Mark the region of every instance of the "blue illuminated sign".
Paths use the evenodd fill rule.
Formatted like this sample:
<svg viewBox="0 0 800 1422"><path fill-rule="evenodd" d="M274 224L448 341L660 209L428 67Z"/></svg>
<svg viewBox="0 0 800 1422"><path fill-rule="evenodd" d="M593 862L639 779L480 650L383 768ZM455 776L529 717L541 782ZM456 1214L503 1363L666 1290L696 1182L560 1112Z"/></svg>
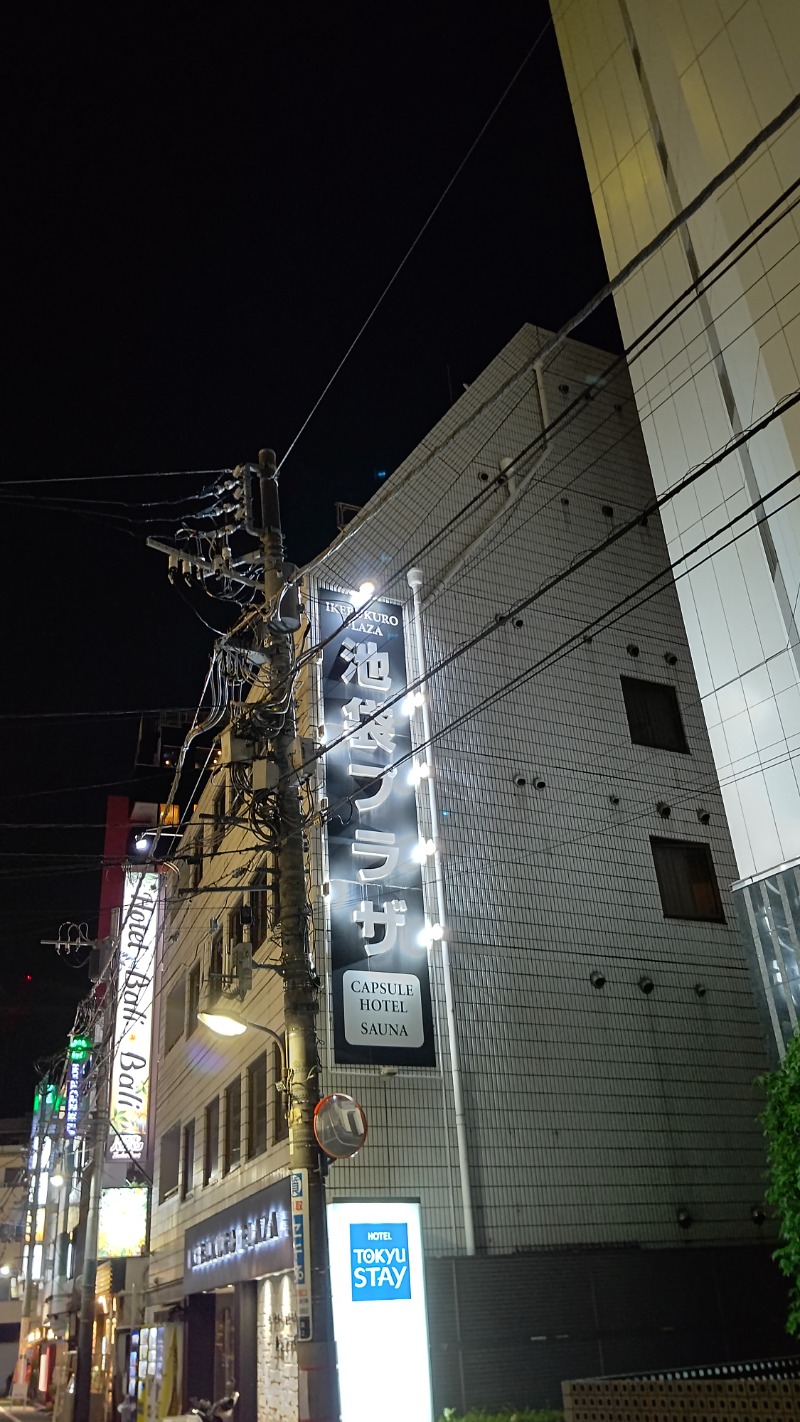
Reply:
<svg viewBox="0 0 800 1422"><path fill-rule="evenodd" d="M352 1297L354 1302L385 1300L411 1299L411 1287L409 1267L408 1228L405 1222L390 1223L351 1223L350 1228L350 1248Z"/></svg>

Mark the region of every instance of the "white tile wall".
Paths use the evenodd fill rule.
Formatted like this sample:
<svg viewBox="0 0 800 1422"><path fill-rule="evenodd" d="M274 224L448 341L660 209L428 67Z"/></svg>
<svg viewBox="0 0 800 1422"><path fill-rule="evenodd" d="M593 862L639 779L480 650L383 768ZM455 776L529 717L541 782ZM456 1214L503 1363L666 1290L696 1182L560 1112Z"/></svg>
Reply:
<svg viewBox="0 0 800 1422"><path fill-rule="evenodd" d="M571 0L552 8L570 92L582 111L580 137L611 275L687 203L788 103L800 83L800 26L791 0L659 0ZM685 315L662 340L630 365L656 490L660 493L721 448L734 432L720 377L729 382L741 428L764 415L800 385L800 230L795 212L786 215ZM691 649L704 694L788 648L793 662L793 688L800 690L797 599L800 582L800 517L797 504L775 511L795 491L791 488L767 507L778 573L770 566L774 554L758 534L748 535L728 557L715 559L715 572L700 570L678 583ZM800 468L800 419L792 410L749 444L749 469L736 454L675 505L665 524L673 561L742 508L736 497L744 482L750 504ZM764 147L690 220L691 240L701 271L718 258L800 174L800 122L796 119ZM768 857L778 847L781 861L800 853L800 800L788 739L782 744L781 831L776 841L774 814L745 834L729 785L730 757L717 763L732 821L739 874L765 873L776 862ZM617 300L624 338L629 343L692 279L680 236L675 237L628 282ZM607 153L614 152L616 166L597 167L585 140L600 121ZM770 801L768 783L762 774L760 790L746 783L741 791L752 812ZM593 40L576 66L574 55L589 12L595 12ZM775 704L762 720L767 735L780 719ZM666 179L655 141L660 134L669 167ZM728 737L714 737L715 747L741 739L734 725ZM638 48L639 70L631 50L631 34ZM628 11L629 31L616 22Z"/></svg>
<svg viewBox="0 0 800 1422"><path fill-rule="evenodd" d="M477 1232L480 1249L502 1252L564 1244L678 1245L675 1209L690 1208L700 1242L750 1238L749 1207L761 1195L763 1167L754 1080L766 1061L727 887L735 866L677 597L672 586L558 660L559 646L669 563L661 525L653 518L521 613L523 626L503 625L430 682L441 821L436 830L442 849ZM542 428L531 363L545 335L526 326L387 482L325 559L318 575L348 588L371 576L385 595L408 602L405 569L418 559L426 574L426 648L430 668L647 503L652 489L627 375L595 389L608 358L588 347L569 342L545 375L551 418L580 392L596 391L551 448L518 505L499 519L446 587L437 589L447 568L502 503L493 491L467 518L456 516L484 486L478 475L528 447ZM421 1197L427 1248L446 1255L464 1247L440 960L434 949L431 965L439 1067L382 1077L373 1069L336 1066L331 1059L326 1011L319 1020L325 1087L352 1092L367 1110L370 1137L361 1155L331 1168L332 1195L407 1194ZM158 1088L158 1135L177 1121L196 1120L195 1179L201 1181L204 1107L261 1049L255 1040L212 1038L202 1027L162 1060ZM669 834L710 843L727 913L725 925L664 920L648 840L666 826L654 808L660 799L673 805ZM176 908L168 928L164 983L207 951L210 917L233 905L259 855L243 831L232 830L204 869L203 892ZM286 1172L286 1146L280 1145L216 1182L153 1207L153 1276L179 1280L186 1227ZM669 682L678 689L690 756L632 746L621 696L620 673ZM280 1029L280 984L263 973L248 1000L249 1016ZM552 657L552 663L457 729L451 722L530 667ZM292 1390L264 1331L260 1397ZM327 967L322 896L314 894L314 946L323 979ZM301 727L318 722L310 679L302 686ZM318 887L325 875L319 834L311 834L311 878ZM601 992L588 982L595 967L608 978ZM649 997L636 984L643 972L656 983ZM701 805L712 813L707 829L696 820ZM208 810L213 784L201 798L200 812Z"/></svg>

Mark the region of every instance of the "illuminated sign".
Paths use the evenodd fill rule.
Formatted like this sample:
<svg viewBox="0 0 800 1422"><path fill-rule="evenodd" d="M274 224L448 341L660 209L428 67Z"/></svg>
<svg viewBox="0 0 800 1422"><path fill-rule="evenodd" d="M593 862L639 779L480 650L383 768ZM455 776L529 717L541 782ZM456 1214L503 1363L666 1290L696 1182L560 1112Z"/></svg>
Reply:
<svg viewBox="0 0 800 1422"><path fill-rule="evenodd" d="M338 1364L342 1422L373 1422L375 1415L375 1392L365 1385L365 1359L372 1378L391 1378L391 1386L380 1390L380 1415L383 1422L433 1422L420 1210L417 1202L381 1200L377 1201L335 1201L328 1206L329 1245L334 1327Z"/></svg>
<svg viewBox="0 0 800 1422"><path fill-rule="evenodd" d="M100 1202L97 1251L98 1257L106 1259L141 1256L145 1253L147 1231L148 1187L128 1186L102 1189Z"/></svg>
<svg viewBox="0 0 800 1422"><path fill-rule="evenodd" d="M184 1232L184 1291L189 1292L212 1289L239 1281L292 1270L295 1264L291 1220L292 1214L289 1177L287 1177L208 1218Z"/></svg>
<svg viewBox="0 0 800 1422"><path fill-rule="evenodd" d="M82 1063L88 1060L92 1050L92 1038L85 1036L75 1036L71 1038L68 1053L68 1058L71 1063Z"/></svg>
<svg viewBox="0 0 800 1422"><path fill-rule="evenodd" d="M435 1058L421 869L417 853L420 842L413 771L410 718L397 698L407 685L402 605L376 600L344 628L341 621L354 610L344 594L321 588L318 593L320 639L323 643L323 700L327 742L334 743L326 758L331 930L331 958L335 1061L354 1064L434 1066Z"/></svg>
<svg viewBox="0 0 800 1422"><path fill-rule="evenodd" d="M74 1138L78 1131L78 1124L81 1099L81 1088L83 1068L83 1062L72 1060L70 1063L67 1081L67 1086L65 1116L65 1132L68 1138Z"/></svg>
<svg viewBox="0 0 800 1422"><path fill-rule="evenodd" d="M311 1339L313 1332L312 1309L310 1278L310 1236L308 1226L308 1170L300 1169L291 1172L292 1232L298 1327L298 1338L305 1340Z"/></svg>
<svg viewBox="0 0 800 1422"><path fill-rule="evenodd" d="M152 1048L153 983L157 929L159 880L156 874L128 870L125 877L117 988L117 1004L111 1094L109 1152L112 1159L140 1159L146 1151L150 1068Z"/></svg>

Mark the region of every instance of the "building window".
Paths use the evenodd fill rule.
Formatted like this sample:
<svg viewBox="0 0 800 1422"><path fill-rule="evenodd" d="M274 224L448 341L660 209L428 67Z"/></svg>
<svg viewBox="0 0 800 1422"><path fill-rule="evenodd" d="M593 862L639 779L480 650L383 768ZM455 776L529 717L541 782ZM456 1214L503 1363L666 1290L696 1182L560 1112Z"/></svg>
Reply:
<svg viewBox="0 0 800 1422"><path fill-rule="evenodd" d="M187 1019L186 1026L186 1033L187 1037L191 1036L198 1026L198 1013L200 1001L201 981L201 966L198 962L191 968L188 979Z"/></svg>
<svg viewBox="0 0 800 1422"><path fill-rule="evenodd" d="M212 929L210 944L209 969L208 985L210 998L213 1002L219 997L223 987L224 963L224 949L222 927Z"/></svg>
<svg viewBox="0 0 800 1422"><path fill-rule="evenodd" d="M212 812L211 832L209 838L209 854L212 855L216 853L225 836L226 828L226 787L224 781L214 794L212 802Z"/></svg>
<svg viewBox="0 0 800 1422"><path fill-rule="evenodd" d="M230 912L228 916L228 940L231 952L236 945L244 941L245 936L242 915L243 903L241 900L237 905L235 909Z"/></svg>
<svg viewBox="0 0 800 1422"><path fill-rule="evenodd" d="M280 903L277 876L275 872L272 856L268 856L262 863L256 876L250 884L249 901L252 915L251 938L254 952L262 945L270 932L274 932L280 920Z"/></svg>
<svg viewBox="0 0 800 1422"><path fill-rule="evenodd" d="M162 1202L178 1190L181 1141L181 1123L177 1123L161 1137L159 1189L159 1201Z"/></svg>
<svg viewBox="0 0 800 1422"><path fill-rule="evenodd" d="M189 846L187 858L189 863L190 876L189 880L190 888L196 890L199 886L202 879L204 847L203 827L201 826Z"/></svg>
<svg viewBox="0 0 800 1422"><path fill-rule="evenodd" d="M256 1060L249 1065L247 1074L248 1084L248 1109L247 1150L248 1160L265 1152L267 1143L267 1060L266 1053L262 1053Z"/></svg>
<svg viewBox="0 0 800 1422"><path fill-rule="evenodd" d="M218 1176L219 1168L219 1142L220 1112L219 1097L215 1097L206 1107L204 1124L205 1128L203 1184L207 1184Z"/></svg>
<svg viewBox="0 0 800 1422"><path fill-rule="evenodd" d="M282 1081L283 1067L282 1054L276 1043L273 1049L274 1110L273 1133L273 1143L276 1144L288 1138L289 1130L287 1115L287 1100Z"/></svg>
<svg viewBox="0 0 800 1422"><path fill-rule="evenodd" d="M651 837L651 845L664 916L670 918L724 922L724 916L710 848L707 844Z"/></svg>
<svg viewBox="0 0 800 1422"><path fill-rule="evenodd" d="M195 1131L195 1123L193 1119L184 1126L182 1144L182 1198L186 1198L193 1191L194 1177Z"/></svg>
<svg viewBox="0 0 800 1422"><path fill-rule="evenodd" d="M240 1163L241 1156L241 1126L242 1104L241 1079L237 1077L225 1090L225 1111L224 1156L223 1168L225 1174Z"/></svg>
<svg viewBox="0 0 800 1422"><path fill-rule="evenodd" d="M165 1018L165 1035L164 1046L165 1054L170 1051L183 1035L185 1015L185 993L186 983L185 974L181 975L170 990L167 996Z"/></svg>
<svg viewBox="0 0 800 1422"><path fill-rule="evenodd" d="M18 1165L13 1166L6 1166L4 1169L4 1179L3 1181L4 1187L15 1187L19 1186L23 1183L24 1173L23 1168Z"/></svg>
<svg viewBox="0 0 800 1422"><path fill-rule="evenodd" d="M682 721L677 693L673 686L630 677L621 676L622 689L632 743L687 754L689 750Z"/></svg>

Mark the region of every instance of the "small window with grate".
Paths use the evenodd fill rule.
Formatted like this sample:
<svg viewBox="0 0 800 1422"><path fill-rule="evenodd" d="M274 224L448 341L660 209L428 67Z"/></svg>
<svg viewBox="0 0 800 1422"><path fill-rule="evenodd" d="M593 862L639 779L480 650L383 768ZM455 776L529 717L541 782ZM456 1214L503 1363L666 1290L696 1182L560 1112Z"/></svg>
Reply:
<svg viewBox="0 0 800 1422"><path fill-rule="evenodd" d="M634 744L688 754L689 749L682 721L677 693L673 686L625 676L621 676L621 684L631 738Z"/></svg>

